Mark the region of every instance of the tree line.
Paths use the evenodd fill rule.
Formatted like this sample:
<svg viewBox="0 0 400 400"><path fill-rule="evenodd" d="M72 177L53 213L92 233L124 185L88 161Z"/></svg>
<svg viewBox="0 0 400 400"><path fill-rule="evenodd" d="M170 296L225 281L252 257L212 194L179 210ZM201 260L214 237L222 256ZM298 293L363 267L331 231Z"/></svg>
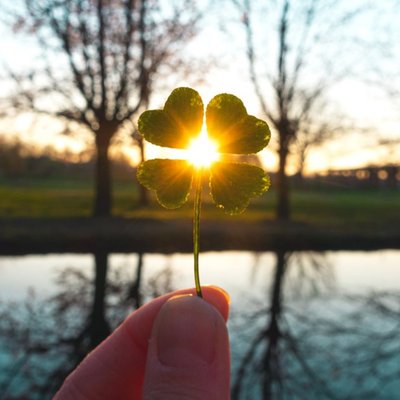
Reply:
<svg viewBox="0 0 400 400"><path fill-rule="evenodd" d="M34 63L20 71L8 70L8 79L13 82L13 89L6 98L6 107L9 113L31 112L41 115L49 115L64 122L66 130L84 130L93 136L95 159L94 175L95 187L94 216L110 215L112 208L112 182L110 164L110 145L122 136L128 137L140 148L140 154L144 157L143 143L136 126L137 117L149 104L162 87L167 87L172 76L183 79L190 73L195 76L205 74L195 68L195 60L185 60L184 52L198 35L210 10L194 0L94 0L18 0L14 9L11 4L4 9L9 28L22 35L34 36L43 55L40 63ZM267 119L272 129L278 162L276 189L278 193L276 217L283 220L290 218L290 192L287 168L290 157L296 156L299 172L303 171L307 156L310 150L341 134L349 133L352 127L345 119L333 114L329 97L330 90L347 77L355 73L360 64L359 39L353 29L362 17L371 12L369 6L356 2L351 4L329 0L254 2L247 0L224 0L230 17L238 23L245 46L237 50L238 58L247 60L248 76L259 104L262 116Z"/></svg>
<svg viewBox="0 0 400 400"><path fill-rule="evenodd" d="M66 179L83 180L88 181L92 180L95 166L95 158L93 152L89 152L85 150L77 154L67 150L62 151L58 151L51 147L47 147L43 149L35 149L23 142L16 140L12 141L0 137L0 178L9 180L18 179L46 179L50 178L59 179ZM128 158L123 153L116 153L111 159L112 179L120 181L132 181L135 171Z"/></svg>

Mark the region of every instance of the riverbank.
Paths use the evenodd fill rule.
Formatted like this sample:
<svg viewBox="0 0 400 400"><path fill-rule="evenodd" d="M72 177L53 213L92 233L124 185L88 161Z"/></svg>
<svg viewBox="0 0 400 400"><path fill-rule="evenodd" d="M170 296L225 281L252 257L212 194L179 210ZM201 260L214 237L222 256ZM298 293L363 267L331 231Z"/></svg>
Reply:
<svg viewBox="0 0 400 400"><path fill-rule="evenodd" d="M67 252L90 253L101 250L109 252L130 252L153 253L160 252L167 253L192 251L192 228L191 221L186 219L122 218L113 217L109 218L0 218L0 255L10 255L36 253L63 253ZM290 250L368 250L400 248L400 226L396 224L381 226L375 224L367 225L337 225L291 222L283 223L271 220L258 221L228 220L214 220L208 219L201 222L201 251L241 250L259 251L283 249Z"/></svg>

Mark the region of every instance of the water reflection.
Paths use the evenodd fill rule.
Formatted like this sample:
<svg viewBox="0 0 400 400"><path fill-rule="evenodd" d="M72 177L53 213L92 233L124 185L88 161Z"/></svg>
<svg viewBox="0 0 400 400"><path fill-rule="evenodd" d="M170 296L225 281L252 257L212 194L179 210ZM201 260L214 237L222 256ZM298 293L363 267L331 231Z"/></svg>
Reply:
<svg viewBox="0 0 400 400"><path fill-rule="evenodd" d="M1 303L0 308L0 364L6 366L0 375L0 399L50 399L66 377L80 362L86 354L108 336L129 312L140 306L144 298L155 297L172 289L172 270L168 265L156 275L151 277L146 284L142 284L143 262L143 254L138 254L133 281L129 279L128 268L123 268L110 272L109 263L109 255L105 252L99 251L93 255L94 273L92 277L77 267L67 267L61 270L56 278L57 294L45 300L40 300L34 291L30 289L24 303Z"/></svg>
<svg viewBox="0 0 400 400"><path fill-rule="evenodd" d="M248 265L239 265L236 271L230 259L239 259L238 255L225 255L226 261L219 260L214 264L210 258L204 264L215 270L215 264L224 266L221 279L225 282L235 276L241 295L233 287L228 287L233 296L230 330L233 354L232 400L251 399L397 399L400 391L400 287L392 291L377 284L374 291L361 291L349 288L341 290L334 259L322 253L277 251L272 257L265 253L256 253L246 258ZM159 256L159 265L154 269L154 257L149 264L145 254L138 254L123 261L120 268L110 268L110 254L100 251L93 255L93 273L75 265L59 269L55 281L55 292L45 299L31 289L24 301L0 303L0 399L48 399L57 390L64 378L88 352L108 335L128 313L151 298L186 285L180 274L182 269L181 261L175 256ZM247 275L248 285L242 289Z"/></svg>
<svg viewBox="0 0 400 400"><path fill-rule="evenodd" d="M326 268L326 261L323 256L311 254L308 258L306 254L299 255L283 251L277 251L272 283L267 304L263 304L244 320L245 326L257 326L256 331L248 333L246 340L249 344L239 364L233 384L232 393L232 399L251 398L269 399L292 398L294 393L293 382L289 377L293 364L289 369L285 362L290 357L299 363L302 368L301 374L311 376L310 384L317 386L318 382L317 376L307 365L307 357L299 351L297 339L289 327L286 320L288 312L284 305L284 288L288 275L289 264L289 260L295 258L296 269L294 277L297 285L292 288L292 295L299 297L319 294L319 286L326 281L325 275L331 275L329 268ZM299 387L296 392L300 391L300 398L309 398L309 390L306 386L304 391ZM326 394L325 386L321 386L318 391L320 396Z"/></svg>
<svg viewBox="0 0 400 400"><path fill-rule="evenodd" d="M140 253L138 255L138 259L136 271L136 277L131 286L128 292L127 297L127 301L132 300L133 303L135 308L139 308L142 304L142 297L140 289L141 282L142 282L143 260L143 255L144 254ZM118 290L118 287L115 289Z"/></svg>
<svg viewBox="0 0 400 400"><path fill-rule="evenodd" d="M370 399L382 398L396 399L400 389L400 343L398 339L400 332L400 292L375 292L367 295L337 296L334 289L334 275L327 259L322 255L278 251L267 305L261 304L244 317L237 329L242 331L238 339L244 348L235 372L232 389L232 400L247 399ZM296 276L297 288L290 287L289 293L285 289L292 277ZM285 302L286 296L292 297L292 301ZM289 269L294 269L295 274L290 274Z"/></svg>

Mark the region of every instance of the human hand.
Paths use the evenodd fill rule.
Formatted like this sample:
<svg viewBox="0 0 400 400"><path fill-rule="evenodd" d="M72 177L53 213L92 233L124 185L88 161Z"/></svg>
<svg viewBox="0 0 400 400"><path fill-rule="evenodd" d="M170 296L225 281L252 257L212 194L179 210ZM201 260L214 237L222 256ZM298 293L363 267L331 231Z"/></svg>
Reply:
<svg viewBox="0 0 400 400"><path fill-rule="evenodd" d="M109 337L90 353L76 369L71 373L53 400L123 399L146 400L176 400L181 399L224 400L230 397L230 363L228 334L225 323L229 312L229 298L223 290L215 287L202 287L204 300L195 295L195 289L187 289L173 292L153 300L131 314Z"/></svg>

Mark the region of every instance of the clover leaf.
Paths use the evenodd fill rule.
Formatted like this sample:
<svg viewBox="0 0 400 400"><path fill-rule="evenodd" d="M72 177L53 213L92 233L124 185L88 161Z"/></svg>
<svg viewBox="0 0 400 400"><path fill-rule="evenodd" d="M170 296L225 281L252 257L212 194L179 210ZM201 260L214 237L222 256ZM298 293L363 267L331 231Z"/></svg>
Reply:
<svg viewBox="0 0 400 400"><path fill-rule="evenodd" d="M252 165L241 163L226 163L218 162L213 165L211 169L210 186L213 199L217 206L223 209L230 214L237 214L243 212L247 206L251 197L259 196L269 189L270 183L269 178L262 169Z"/></svg>
<svg viewBox="0 0 400 400"><path fill-rule="evenodd" d="M263 149L270 141L270 131L266 122L248 114L243 102L234 95L224 93L216 96L209 102L205 115L208 137L215 142L219 154L254 154ZM162 110L149 110L141 114L138 123L139 131L147 141L159 146L181 149L187 149L199 135L202 129L204 114L204 105L198 92L190 88L182 87L174 90L168 98ZM197 294L201 296L198 267L199 245L199 228L202 180L202 167L198 167L187 160L154 159L142 163L138 168L137 178L147 188L155 191L160 204L167 208L178 208L186 202L194 182L196 189L194 211L194 251L195 277ZM269 188L270 182L268 175L261 168L249 164L218 161L210 165L209 181L211 196L217 206L229 214L238 214L245 210L251 198L259 196ZM195 148L195 152L201 151Z"/></svg>
<svg viewBox="0 0 400 400"><path fill-rule="evenodd" d="M188 88L177 88L171 94L167 100L163 110L153 110L145 111L140 117L138 123L139 132L143 135L146 140L158 146L185 149L189 144L191 139L199 134L203 123L204 106L200 95L192 89Z"/></svg>
<svg viewBox="0 0 400 400"><path fill-rule="evenodd" d="M137 174L138 179L147 189L156 191L157 199L164 207L172 209L181 207L187 201L192 183L193 172L191 167L185 160L154 159L142 164L139 168Z"/></svg>
<svg viewBox="0 0 400 400"><path fill-rule="evenodd" d="M249 116L241 100L235 96L228 94L219 94L213 98L207 106L206 115L206 120L208 132L210 137L219 143L219 149L221 153L248 154L257 153L267 146L270 138L270 132L266 122L253 116Z"/></svg>

